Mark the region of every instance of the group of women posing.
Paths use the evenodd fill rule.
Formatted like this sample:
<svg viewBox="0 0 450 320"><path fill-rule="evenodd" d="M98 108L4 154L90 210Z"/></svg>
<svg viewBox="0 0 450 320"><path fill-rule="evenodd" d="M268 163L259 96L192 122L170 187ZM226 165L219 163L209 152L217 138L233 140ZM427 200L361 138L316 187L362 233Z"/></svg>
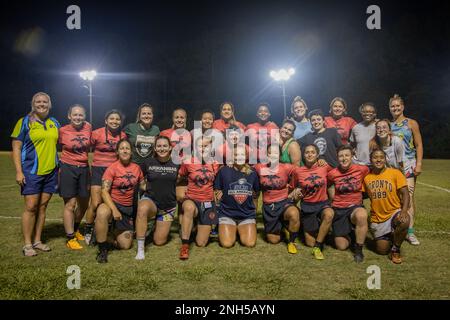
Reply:
<svg viewBox="0 0 450 320"><path fill-rule="evenodd" d="M256 208L260 191L262 192L264 229L268 243L279 243L284 237L289 253L297 253L296 239L302 224L306 245L311 246L314 258L323 259L323 246L330 229L337 249L344 250L354 243L354 261L361 262L364 258L362 251L368 228L367 214L362 203L362 190L366 191L372 202L370 224L380 253L391 252L392 262L401 262L399 248L405 236L413 245L419 243L413 232L413 199L415 180L421 171L422 145L418 123L404 116L404 102L397 94L388 102L394 120L376 120L376 108L370 102L359 107L363 121L358 124L346 115L347 105L342 98L332 99L329 116L325 117L320 110L312 110L306 118L308 109L305 101L297 96L291 105L292 117L284 121L280 129L272 120L268 103L259 105L256 113L257 121L247 126L236 120L233 103L225 102L220 106L220 119L215 120L213 111L204 111L201 116L202 126L200 136L185 130L187 121L187 112L180 108L173 111L173 127L161 132L153 122L153 107L147 103L139 106L136 121L122 128L122 114L114 109L105 114L105 127L94 130L86 120L85 110L80 104L70 107L68 113L69 124L61 127L57 120L49 116L52 101L46 93L39 92L33 96L30 113L18 121L12 134L13 158L16 170L16 180L25 199L22 227L25 243L23 251L24 256L35 256L38 251L51 251L41 240L47 205L53 193L59 192L64 201L64 225L67 237L67 248L75 250L82 249L81 241L98 243L97 262L106 262L111 246L108 241L108 229L114 236L113 246L120 249L130 249L135 234L137 241L137 259L144 259L148 220L156 219L152 243L163 246L167 241L172 223L177 212L181 230L180 259L188 259L192 233L196 233L195 242L200 248L207 245L211 234L218 225L219 242L224 247L233 247L238 234L241 245L252 247L256 244ZM228 138L218 148L215 144L214 132L219 132ZM248 135L257 135L257 146L248 143ZM258 163L250 166L248 158L256 153ZM185 150L192 147L194 153L187 155L173 150ZM78 230L85 214L85 235ZM93 161L89 170L88 154L93 151ZM63 150L59 161L57 152L58 142ZM175 161L177 155L184 161Z"/></svg>

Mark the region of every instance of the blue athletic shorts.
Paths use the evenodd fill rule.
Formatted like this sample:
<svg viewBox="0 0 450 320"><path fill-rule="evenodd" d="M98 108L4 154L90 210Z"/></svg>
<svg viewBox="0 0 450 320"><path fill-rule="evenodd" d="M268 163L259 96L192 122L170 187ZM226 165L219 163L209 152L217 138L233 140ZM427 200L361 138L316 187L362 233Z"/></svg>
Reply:
<svg viewBox="0 0 450 320"><path fill-rule="evenodd" d="M58 172L59 168L57 166L52 172L46 175L39 175L24 173L25 177L25 185L21 189L21 195L31 195L35 194L46 193L52 194L58 192Z"/></svg>

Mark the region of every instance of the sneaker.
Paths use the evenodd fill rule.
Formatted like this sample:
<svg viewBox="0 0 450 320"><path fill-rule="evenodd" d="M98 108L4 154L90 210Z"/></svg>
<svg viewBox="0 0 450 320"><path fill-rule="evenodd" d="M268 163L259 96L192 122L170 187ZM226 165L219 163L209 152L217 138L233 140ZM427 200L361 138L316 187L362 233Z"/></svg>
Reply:
<svg viewBox="0 0 450 320"><path fill-rule="evenodd" d="M76 237L74 237L66 242L66 245L69 249L74 250L81 250L83 248L79 243Z"/></svg>
<svg viewBox="0 0 450 320"><path fill-rule="evenodd" d="M85 237L78 231L76 231L75 234L75 238L79 241L84 241L85 239Z"/></svg>
<svg viewBox="0 0 450 320"><path fill-rule="evenodd" d="M362 263L364 260L364 256L362 251L356 251L354 254L354 261L357 263Z"/></svg>
<svg viewBox="0 0 450 320"><path fill-rule="evenodd" d="M297 254L298 252L297 248L294 242L289 242L287 246L288 253L293 254Z"/></svg>
<svg viewBox="0 0 450 320"><path fill-rule="evenodd" d="M218 236L218 231L216 227L214 227L211 229L210 236L212 238L217 238Z"/></svg>
<svg viewBox="0 0 450 320"><path fill-rule="evenodd" d="M26 256L36 256L37 254L37 252L33 249L32 245L25 245L22 250L23 255Z"/></svg>
<svg viewBox="0 0 450 320"><path fill-rule="evenodd" d="M91 241L92 235L92 233L86 233L84 236L84 240L86 244L87 245L89 246Z"/></svg>
<svg viewBox="0 0 450 320"><path fill-rule="evenodd" d="M183 244L180 250L180 253L179 258L182 260L187 260L189 257L189 245L185 244Z"/></svg>
<svg viewBox="0 0 450 320"><path fill-rule="evenodd" d="M312 249L312 253L317 260L323 260L324 258L323 254L320 248L319 247L315 247Z"/></svg>
<svg viewBox="0 0 450 320"><path fill-rule="evenodd" d="M145 255L144 251L138 251L136 256L135 259L138 260L143 260L145 259Z"/></svg>
<svg viewBox="0 0 450 320"><path fill-rule="evenodd" d="M393 263L397 264L401 264L402 263L402 259L400 253L401 252L397 252L391 251L390 255L390 259L391 259Z"/></svg>
<svg viewBox="0 0 450 320"><path fill-rule="evenodd" d="M407 233L406 240L412 245L420 245L420 243L418 239L417 238L414 233L409 233L408 235Z"/></svg>
<svg viewBox="0 0 450 320"><path fill-rule="evenodd" d="M96 259L98 263L107 263L108 261L107 262L108 251L106 250L103 250L99 251L99 252L96 258Z"/></svg>

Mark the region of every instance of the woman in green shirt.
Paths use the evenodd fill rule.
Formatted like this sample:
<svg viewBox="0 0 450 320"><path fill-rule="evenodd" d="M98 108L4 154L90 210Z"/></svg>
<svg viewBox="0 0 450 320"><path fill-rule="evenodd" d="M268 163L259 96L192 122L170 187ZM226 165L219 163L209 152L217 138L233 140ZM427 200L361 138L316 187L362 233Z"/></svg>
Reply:
<svg viewBox="0 0 450 320"><path fill-rule="evenodd" d="M280 132L280 149L281 147L280 162L283 163L289 163L300 167L301 157L301 153L300 146L297 142L293 137L296 127L295 123L291 120L285 120L282 125Z"/></svg>

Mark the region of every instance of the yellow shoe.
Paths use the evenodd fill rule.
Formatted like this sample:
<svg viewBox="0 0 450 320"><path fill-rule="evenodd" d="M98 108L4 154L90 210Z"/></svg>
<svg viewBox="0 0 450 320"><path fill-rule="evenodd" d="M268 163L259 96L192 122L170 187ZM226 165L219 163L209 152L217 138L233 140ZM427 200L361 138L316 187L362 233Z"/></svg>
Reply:
<svg viewBox="0 0 450 320"><path fill-rule="evenodd" d="M315 247L312 249L312 253L317 260L323 260L324 258L323 254L320 248L319 247Z"/></svg>
<svg viewBox="0 0 450 320"><path fill-rule="evenodd" d="M81 250L83 248L78 242L76 238L74 236L74 238L68 241L67 241L66 245L69 249L74 250Z"/></svg>
<svg viewBox="0 0 450 320"><path fill-rule="evenodd" d="M297 248L295 244L296 243L290 242L289 242L287 246L288 253L293 254L297 254L298 252Z"/></svg>
<svg viewBox="0 0 450 320"><path fill-rule="evenodd" d="M83 235L78 231L77 232L76 230L75 235L76 240L80 241L84 241L85 239Z"/></svg>

